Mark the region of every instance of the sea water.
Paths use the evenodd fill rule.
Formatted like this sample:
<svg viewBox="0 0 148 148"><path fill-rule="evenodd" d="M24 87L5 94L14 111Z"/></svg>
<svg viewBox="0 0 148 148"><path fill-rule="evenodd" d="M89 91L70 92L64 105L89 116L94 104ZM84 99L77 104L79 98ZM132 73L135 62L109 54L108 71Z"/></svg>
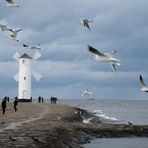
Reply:
<svg viewBox="0 0 148 148"><path fill-rule="evenodd" d="M110 138L106 139L108 138L103 138L101 139L93 140L91 143L83 145L84 148L148 148L148 138Z"/></svg>
<svg viewBox="0 0 148 148"><path fill-rule="evenodd" d="M139 125L148 125L148 101L130 100L131 101L123 100L61 100L60 103L69 105L85 109L89 111L94 113L95 112L98 117L100 117L106 121L117 123L123 123L127 124L129 122ZM104 138L100 139L96 139L91 141L91 143L83 145L84 148L148 148L148 138Z"/></svg>

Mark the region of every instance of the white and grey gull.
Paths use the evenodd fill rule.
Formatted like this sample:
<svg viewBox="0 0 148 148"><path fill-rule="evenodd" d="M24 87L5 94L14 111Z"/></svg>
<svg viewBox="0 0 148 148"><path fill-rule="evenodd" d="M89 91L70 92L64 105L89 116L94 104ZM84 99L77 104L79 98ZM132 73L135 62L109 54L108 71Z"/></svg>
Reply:
<svg viewBox="0 0 148 148"><path fill-rule="evenodd" d="M80 19L80 23L85 27L87 27L90 31L90 25L89 24L93 22L93 20L85 19Z"/></svg>
<svg viewBox="0 0 148 148"><path fill-rule="evenodd" d="M140 73L139 79L142 86L141 91L146 92L148 92L148 88L145 84L142 76Z"/></svg>
<svg viewBox="0 0 148 148"><path fill-rule="evenodd" d="M112 56L114 55L108 55L101 52L97 49L96 49L93 47L89 45L88 46L89 53L90 51L91 53L95 54L95 58L94 56L95 60L106 63L110 64L112 69L113 69L114 72L116 72L116 66L120 66L120 60L119 60L114 57ZM115 49L113 53L117 52L116 51Z"/></svg>
<svg viewBox="0 0 148 148"><path fill-rule="evenodd" d="M30 43L30 45L26 44L23 44L23 47L30 49L37 49L41 50L41 48L40 44L35 45L31 45Z"/></svg>
<svg viewBox="0 0 148 148"><path fill-rule="evenodd" d="M12 28L7 26L3 24L0 24L0 27L2 32L7 31L12 31Z"/></svg>
<svg viewBox="0 0 148 148"><path fill-rule="evenodd" d="M11 34L7 37L7 38L11 40L19 42L19 40L17 38L18 31L19 32L24 29L19 29L17 30L9 30L13 33Z"/></svg>
<svg viewBox="0 0 148 148"><path fill-rule="evenodd" d="M18 4L17 4L12 0L5 0L6 2L6 6L9 7L19 7Z"/></svg>
<svg viewBox="0 0 148 148"><path fill-rule="evenodd" d="M87 95L91 95L94 94L87 89L86 89L82 91L81 96L83 97Z"/></svg>

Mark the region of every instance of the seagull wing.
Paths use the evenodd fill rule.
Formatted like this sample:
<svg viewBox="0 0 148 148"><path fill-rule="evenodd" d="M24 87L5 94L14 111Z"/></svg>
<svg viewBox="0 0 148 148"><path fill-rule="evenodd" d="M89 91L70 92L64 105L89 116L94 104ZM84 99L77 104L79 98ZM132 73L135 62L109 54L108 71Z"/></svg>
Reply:
<svg viewBox="0 0 148 148"><path fill-rule="evenodd" d="M17 30L9 30L13 33L11 34L16 37L18 32L24 29L19 29Z"/></svg>
<svg viewBox="0 0 148 148"><path fill-rule="evenodd" d="M81 92L81 96L84 97L86 95L86 91L88 90L84 90Z"/></svg>
<svg viewBox="0 0 148 148"><path fill-rule="evenodd" d="M3 32L4 30L7 26L2 24L1 24L0 23L0 27Z"/></svg>
<svg viewBox="0 0 148 148"><path fill-rule="evenodd" d="M19 30L15 30L15 32L18 32L24 29L17 29Z"/></svg>
<svg viewBox="0 0 148 148"><path fill-rule="evenodd" d="M6 25L0 24L0 27L6 27Z"/></svg>
<svg viewBox="0 0 148 148"><path fill-rule="evenodd" d="M16 34L11 34L10 37L15 38L16 38Z"/></svg>
<svg viewBox="0 0 148 148"><path fill-rule="evenodd" d="M83 91L81 94L82 98L84 95Z"/></svg>
<svg viewBox="0 0 148 148"><path fill-rule="evenodd" d="M94 94L92 92L88 92L89 96L90 95Z"/></svg>
<svg viewBox="0 0 148 148"><path fill-rule="evenodd" d="M90 31L90 27L88 23L87 22L86 26Z"/></svg>
<svg viewBox="0 0 148 148"><path fill-rule="evenodd" d="M88 20L88 22L92 23L93 22L95 21L93 20Z"/></svg>
<svg viewBox="0 0 148 148"><path fill-rule="evenodd" d="M1 30L4 31L4 27L6 27L4 25L0 25Z"/></svg>
<svg viewBox="0 0 148 148"><path fill-rule="evenodd" d="M12 31L12 29L10 27L6 26L6 28L8 31Z"/></svg>
<svg viewBox="0 0 148 148"><path fill-rule="evenodd" d="M23 44L23 47L30 47L26 44Z"/></svg>
<svg viewBox="0 0 148 148"><path fill-rule="evenodd" d="M89 45L88 46L88 50L91 52L100 56L102 56L106 57L106 55L105 55L96 49Z"/></svg>
<svg viewBox="0 0 148 148"><path fill-rule="evenodd" d="M31 49L41 49L40 45L30 45Z"/></svg>
<svg viewBox="0 0 148 148"><path fill-rule="evenodd" d="M116 72L116 68L115 64L111 64L111 68L112 68L114 72Z"/></svg>
<svg viewBox="0 0 148 148"><path fill-rule="evenodd" d="M90 31L90 27L88 21L84 21L84 26L86 26Z"/></svg>
<svg viewBox="0 0 148 148"><path fill-rule="evenodd" d="M140 75L139 79L142 86L145 87L145 84L143 79L141 75Z"/></svg>
<svg viewBox="0 0 148 148"><path fill-rule="evenodd" d="M6 0L6 2L14 4L15 3L11 0Z"/></svg>

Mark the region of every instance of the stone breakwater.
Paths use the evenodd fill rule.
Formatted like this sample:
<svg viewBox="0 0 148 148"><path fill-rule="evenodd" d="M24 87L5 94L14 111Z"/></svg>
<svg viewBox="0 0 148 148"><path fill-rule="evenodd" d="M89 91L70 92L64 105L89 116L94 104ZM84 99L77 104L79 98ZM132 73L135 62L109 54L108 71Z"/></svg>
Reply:
<svg viewBox="0 0 148 148"><path fill-rule="evenodd" d="M33 148L81 148L83 143L87 143L91 140L95 138L126 137L148 137L148 125L136 125L118 124L96 123L88 124L82 123L83 119L82 118L82 113L89 117L91 114L84 110L77 108L67 106L63 105L39 104L23 103L19 103L19 110L16 114L12 109L12 104L9 104L7 111L5 115L0 115L0 148L6 147L7 148L11 147L26 148L26 147ZM11 125L15 125L12 129Z"/></svg>

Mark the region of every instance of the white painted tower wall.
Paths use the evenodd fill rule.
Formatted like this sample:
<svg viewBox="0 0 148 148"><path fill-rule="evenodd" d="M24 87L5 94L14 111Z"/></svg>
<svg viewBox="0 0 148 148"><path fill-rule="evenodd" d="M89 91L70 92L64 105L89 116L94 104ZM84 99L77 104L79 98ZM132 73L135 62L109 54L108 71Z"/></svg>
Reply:
<svg viewBox="0 0 148 148"><path fill-rule="evenodd" d="M33 61L29 58L19 58L19 66L18 81L18 98L21 99L30 99L31 97L31 61Z"/></svg>

